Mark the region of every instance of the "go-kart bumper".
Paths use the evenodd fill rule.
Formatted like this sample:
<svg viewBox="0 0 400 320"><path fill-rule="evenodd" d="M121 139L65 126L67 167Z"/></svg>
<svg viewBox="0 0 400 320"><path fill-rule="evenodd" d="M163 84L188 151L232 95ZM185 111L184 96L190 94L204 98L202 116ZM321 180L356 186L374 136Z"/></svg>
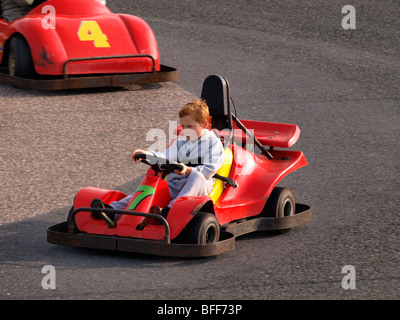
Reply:
<svg viewBox="0 0 400 320"><path fill-rule="evenodd" d="M190 244L171 243L169 224L161 215L127 210L119 210L82 207L75 210L71 213L68 221L49 227L47 231L47 241L54 244L95 249L102 249L126 252L140 253L164 256L183 257L206 257L218 255L235 249L234 235L230 233L222 231L219 242L202 245ZM156 219L164 228L164 236L162 240L156 240L139 238L92 234L84 232L77 232L73 224L74 216L79 212L102 212L127 215L140 216Z"/></svg>
<svg viewBox="0 0 400 320"><path fill-rule="evenodd" d="M118 251L156 255L162 256L183 257L206 257L218 255L235 249L235 240L233 234L223 232L221 235L222 240L217 243L202 245L168 243L163 241L114 236L95 235L91 234L83 233L72 234L68 232L67 221L48 228L47 233L47 239L50 243L69 246L97 249L102 249Z"/></svg>
<svg viewBox="0 0 400 320"><path fill-rule="evenodd" d="M221 228L220 240L216 243L211 243L203 245L195 244L191 244L171 243L169 227L168 223L163 217L154 214L131 211L106 209L88 208L79 208L72 213L72 217L79 211L89 211L94 212L107 211L124 214L136 215L153 218L162 223L165 229L165 235L163 240L155 240L126 237L91 234L82 232L75 233L72 224L68 225L68 222L63 222L49 227L47 231L47 241L54 244L77 247L112 250L117 251L177 257L206 257L215 256L235 249L235 237L256 231L279 230L284 230L293 228L307 222L311 221L311 210L309 206L301 204L296 204L296 213L292 216L280 218L258 217L237 223L232 223Z"/></svg>
<svg viewBox="0 0 400 320"><path fill-rule="evenodd" d="M178 70L174 68L163 65L160 65L160 71L137 73L109 74L93 75L71 76L60 78L26 78L11 76L4 73L0 73L0 83L5 83L20 88L25 89L44 90L48 91L55 90L76 89L87 88L104 87L119 86L133 84L143 84L163 82L172 82L178 80Z"/></svg>

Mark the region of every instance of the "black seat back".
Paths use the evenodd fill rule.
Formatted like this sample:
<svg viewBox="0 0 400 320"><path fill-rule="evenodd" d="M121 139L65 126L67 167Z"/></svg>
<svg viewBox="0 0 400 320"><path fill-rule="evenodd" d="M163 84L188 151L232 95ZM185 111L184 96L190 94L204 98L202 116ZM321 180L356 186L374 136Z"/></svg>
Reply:
<svg viewBox="0 0 400 320"><path fill-rule="evenodd" d="M212 126L210 127L220 130L227 129L232 130L232 117L231 115L230 104L229 83L225 78L218 75L209 75L204 81L202 90L201 94L201 98L205 100L209 108L209 112L212 119Z"/></svg>

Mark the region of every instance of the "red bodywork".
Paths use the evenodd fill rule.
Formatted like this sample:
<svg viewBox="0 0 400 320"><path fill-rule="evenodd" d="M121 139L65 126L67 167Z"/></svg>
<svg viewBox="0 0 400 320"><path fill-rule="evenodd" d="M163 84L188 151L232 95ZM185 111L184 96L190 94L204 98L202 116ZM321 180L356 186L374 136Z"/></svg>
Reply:
<svg viewBox="0 0 400 320"><path fill-rule="evenodd" d="M123 14L114 14L105 6L94 0L81 1L77 0L49 0L35 8L23 17L11 22L0 20L0 61L2 61L12 35L22 35L26 40L30 48L36 73L43 75L63 75L137 73L159 71L160 67L158 48L154 34L146 22L135 16ZM46 6L52 6L55 10L54 29L50 26L51 13ZM74 61L86 58L96 58L97 60ZM107 59L99 59L99 57L107 57ZM120 57L130 55L135 57ZM110 58L114 56L119 58Z"/></svg>
<svg viewBox="0 0 400 320"><path fill-rule="evenodd" d="M307 161L301 151L277 150L269 150L273 157L272 161L262 154L258 155L242 147L242 143L246 141L246 136L242 134L241 130L234 130L234 144L229 145L233 153L233 161L229 176L237 182L239 186L235 188L227 184L219 199L214 204L209 196L197 197L181 197L175 201L166 219L169 225L171 239L176 238L194 216L200 211L206 211L214 213L220 225L226 224L236 220L256 216L262 212L268 198L274 188L281 179L289 173L307 165ZM122 215L118 221L116 228L109 228L103 220L95 219L90 212L82 212L75 214L76 224L79 230L87 233L103 235L115 235L127 237L162 240L165 234L164 227L152 219L147 227L142 230L136 230L136 226L143 221L144 217L138 216ZM151 205L166 206L171 201L167 183L150 168L126 209L148 213ZM253 130L257 139L266 145L285 148L289 147L295 143L299 137L300 131L298 125L242 120L248 129ZM73 208L90 207L91 201L95 198L100 198L104 203L108 204L125 196L121 192L98 188L84 188L78 192ZM219 133L224 136L224 131Z"/></svg>

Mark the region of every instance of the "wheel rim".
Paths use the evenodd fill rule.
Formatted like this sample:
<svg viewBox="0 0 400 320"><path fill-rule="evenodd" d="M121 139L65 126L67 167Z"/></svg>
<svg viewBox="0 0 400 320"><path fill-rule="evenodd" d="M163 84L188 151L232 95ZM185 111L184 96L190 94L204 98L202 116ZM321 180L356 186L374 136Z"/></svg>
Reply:
<svg viewBox="0 0 400 320"><path fill-rule="evenodd" d="M212 225L207 228L205 236L205 243L212 243L216 242L217 234L217 230L215 226L213 225Z"/></svg>
<svg viewBox="0 0 400 320"><path fill-rule="evenodd" d="M283 213L284 217L291 216L294 214L294 207L293 202L289 199L288 199L284 202L283 207Z"/></svg>

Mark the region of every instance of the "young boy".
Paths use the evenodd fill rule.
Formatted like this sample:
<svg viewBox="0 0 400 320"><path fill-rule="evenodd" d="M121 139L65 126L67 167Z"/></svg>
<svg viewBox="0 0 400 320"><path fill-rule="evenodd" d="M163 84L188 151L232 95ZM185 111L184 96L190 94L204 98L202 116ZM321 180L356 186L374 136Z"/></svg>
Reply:
<svg viewBox="0 0 400 320"><path fill-rule="evenodd" d="M168 184L171 198L171 202L161 212L153 207L150 212L157 213L161 213L165 219L170 209L177 198L184 196L203 196L208 194L212 191L214 182L213 176L223 164L224 156L224 149L220 140L213 132L206 129L209 122L209 112L207 104L204 100L194 100L187 103L179 112L179 120L182 127L182 131L170 147L163 152L148 151L140 149L136 149L132 154L132 157L135 162L139 161L135 157L137 153L143 153L161 157L181 163L183 167L182 171L176 170L169 174L166 180ZM119 201L111 202L110 206L115 209L120 209L124 210L132 197L133 193Z"/></svg>

